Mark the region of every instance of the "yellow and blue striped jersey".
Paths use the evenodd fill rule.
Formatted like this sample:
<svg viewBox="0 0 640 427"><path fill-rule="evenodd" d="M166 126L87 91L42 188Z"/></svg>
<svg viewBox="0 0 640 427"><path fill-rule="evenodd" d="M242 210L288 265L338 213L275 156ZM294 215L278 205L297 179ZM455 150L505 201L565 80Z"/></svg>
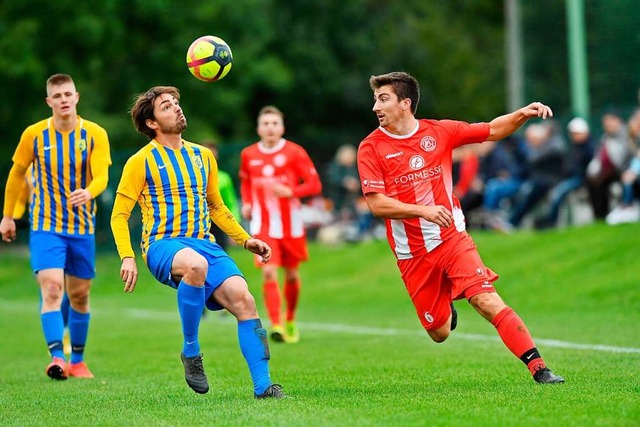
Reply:
<svg viewBox="0 0 640 427"><path fill-rule="evenodd" d="M95 223L96 203L94 199L81 206L72 206L68 200L71 193L80 188L89 189L93 180L100 180L100 185L94 185L94 192L90 191L94 197L106 187L107 171L111 161L108 137L106 131L95 123L78 117L75 129L69 132L60 132L55 129L52 118L43 120L28 127L23 133L12 160L17 165L25 169L33 164L33 192L30 205L30 222L32 231L48 231L64 234L89 235L95 233Z"/></svg>
<svg viewBox="0 0 640 427"><path fill-rule="evenodd" d="M215 241L210 229L212 219L229 232L230 237L237 241L242 242L250 237L237 223L222 201L218 188L217 177L217 163L211 151L205 147L183 140L183 146L179 149L171 149L152 140L128 160L124 167L117 193L138 202L142 215L142 236L141 245L142 253L145 257L150 243L163 238L188 237ZM116 242L119 248L126 248L128 238L115 232ZM120 257L128 255L129 250L125 249Z"/></svg>

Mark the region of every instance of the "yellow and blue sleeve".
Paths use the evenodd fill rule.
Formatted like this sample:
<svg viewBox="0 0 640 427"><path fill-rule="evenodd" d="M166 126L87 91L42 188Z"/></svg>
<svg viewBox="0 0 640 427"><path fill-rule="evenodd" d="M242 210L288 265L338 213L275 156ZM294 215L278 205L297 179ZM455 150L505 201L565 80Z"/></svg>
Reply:
<svg viewBox="0 0 640 427"><path fill-rule="evenodd" d="M96 132L95 145L90 160L90 166L92 178L91 182L86 188L94 199L96 197L100 194L107 188L108 180L108 171L109 167L112 163L110 153L110 148L107 134L105 130L99 127Z"/></svg>

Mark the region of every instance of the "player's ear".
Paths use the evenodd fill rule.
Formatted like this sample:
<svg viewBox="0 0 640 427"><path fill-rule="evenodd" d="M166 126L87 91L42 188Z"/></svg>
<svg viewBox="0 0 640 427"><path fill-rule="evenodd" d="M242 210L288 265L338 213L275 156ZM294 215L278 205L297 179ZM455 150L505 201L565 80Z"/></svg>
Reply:
<svg viewBox="0 0 640 427"><path fill-rule="evenodd" d="M402 103L402 109L405 110L411 110L411 100L410 98L406 98L401 101Z"/></svg>
<svg viewBox="0 0 640 427"><path fill-rule="evenodd" d="M145 122L146 126L149 128L154 130L158 128L157 122L151 119L147 119Z"/></svg>

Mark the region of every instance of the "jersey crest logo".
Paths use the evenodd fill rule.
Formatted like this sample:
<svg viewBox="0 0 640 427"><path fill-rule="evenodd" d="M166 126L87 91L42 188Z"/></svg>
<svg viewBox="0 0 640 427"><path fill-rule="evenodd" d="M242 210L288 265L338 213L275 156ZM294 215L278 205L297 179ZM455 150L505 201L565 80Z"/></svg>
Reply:
<svg viewBox="0 0 640 427"><path fill-rule="evenodd" d="M423 150L427 152L431 152L435 150L436 148L436 139L430 136L426 136L422 138L420 142L420 146Z"/></svg>
<svg viewBox="0 0 640 427"><path fill-rule="evenodd" d="M84 138L82 139L78 139L80 140L76 141L75 146L77 150L82 151L86 150L87 146L87 143L85 139Z"/></svg>
<svg viewBox="0 0 640 427"><path fill-rule="evenodd" d="M424 167L425 163L424 158L419 155L415 155L410 158L409 162L409 166L414 170L422 169Z"/></svg>
<svg viewBox="0 0 640 427"><path fill-rule="evenodd" d="M275 168L271 165L265 165L262 169L262 175L268 177L269 177L273 176L275 172Z"/></svg>
<svg viewBox="0 0 640 427"><path fill-rule="evenodd" d="M286 156L283 154L279 154L274 157L273 162L275 166L280 167L284 166L286 163Z"/></svg>
<svg viewBox="0 0 640 427"><path fill-rule="evenodd" d="M203 168L203 162L200 156L194 156L193 159L194 164L196 168L201 169Z"/></svg>
<svg viewBox="0 0 640 427"><path fill-rule="evenodd" d="M370 183L371 182L367 179L366 179L362 181L362 185L365 187L368 187Z"/></svg>

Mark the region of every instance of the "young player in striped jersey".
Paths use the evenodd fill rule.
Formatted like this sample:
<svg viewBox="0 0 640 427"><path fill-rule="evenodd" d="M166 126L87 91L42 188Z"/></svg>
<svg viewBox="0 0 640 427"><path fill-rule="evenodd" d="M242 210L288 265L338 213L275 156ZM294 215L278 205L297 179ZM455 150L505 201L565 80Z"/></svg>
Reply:
<svg viewBox="0 0 640 427"><path fill-rule="evenodd" d="M53 360L46 368L47 375L54 379L65 379L69 376L84 378L94 378L84 361L84 350L87 339L90 316L89 296L92 279L95 275L95 229L96 197L107 188L108 170L111 162L108 138L105 130L96 124L78 116L76 109L79 96L72 78L65 74L54 74L47 81L47 103L54 113L51 117L28 127L23 133L13 158L13 164L6 186L3 218L0 225L3 241L15 241L15 223L12 215L29 166L33 165L33 194L31 198L30 215L31 230L30 235L31 264L40 286L42 298L41 321L45 339ZM65 287L70 300L68 325L72 348L69 365L65 358L63 347L64 324L61 309Z"/></svg>
<svg viewBox="0 0 640 427"><path fill-rule="evenodd" d="M561 383L565 380L550 371L541 357L525 324L512 308L507 306L496 292L493 283L499 277L484 265L470 236L466 233L463 213L452 189L452 150L461 145L502 139L516 131L530 118L546 118L553 115L548 106L535 102L512 113L497 117L489 123L469 124L461 121L416 119L415 115L420 95L418 81L407 73L395 72L371 77L370 84L374 94L373 111L379 119L379 127L363 140L358 150L358 165L363 193L373 215L386 219L388 241L395 255L402 278L423 326L434 341L443 342L455 326L455 314L451 300L466 298L479 314L492 323L508 349L528 367L535 380L540 383Z"/></svg>
<svg viewBox="0 0 640 427"><path fill-rule="evenodd" d="M197 393L208 393L209 386L204 370L198 335L202 312L205 306L211 310L226 309L237 318L239 344L250 371L255 398L283 398L284 394L280 385L271 382L268 364L270 355L265 331L258 316L253 296L249 292L247 284L237 266L215 241L210 229L212 220L237 243L260 257L262 262L268 262L271 255L270 247L260 240L251 238L235 219L223 202L218 189L216 160L210 150L182 139L182 132L187 128L187 122L179 103L179 91L174 87L157 86L138 96L131 110L131 114L136 130L151 140L126 162L118 188L111 219L112 230L122 263L120 272L125 292L134 292L138 273L128 225L128 220L136 203L141 207L143 227L141 246L143 259L151 272L158 281L177 290L177 299L183 334L183 347L181 355L187 384Z"/></svg>
<svg viewBox="0 0 640 427"><path fill-rule="evenodd" d="M256 258L256 265L262 269L264 300L271 323L270 336L275 342L298 343L299 333L295 318L301 284L298 267L300 263L308 259L308 254L301 210L301 198L320 194L322 187L317 172L309 156L303 148L291 141L284 139L284 118L282 112L274 106L265 106L258 114L257 132L261 139L243 150L241 154L240 175L241 183L242 213L245 218L250 220L250 231L252 235L267 242L273 249L272 261L267 265L262 265ZM278 282L278 267L284 267L285 272L284 293L286 304L285 324L283 328L281 309L281 294Z"/></svg>

